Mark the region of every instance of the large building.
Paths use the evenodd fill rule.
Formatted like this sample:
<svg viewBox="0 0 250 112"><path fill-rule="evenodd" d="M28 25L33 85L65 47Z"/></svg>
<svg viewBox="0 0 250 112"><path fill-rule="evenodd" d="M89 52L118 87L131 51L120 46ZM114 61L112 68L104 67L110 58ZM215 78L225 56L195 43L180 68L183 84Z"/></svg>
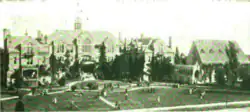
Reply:
<svg viewBox="0 0 250 112"><path fill-rule="evenodd" d="M228 62L228 57L225 50L228 46L229 41L223 40L195 40L197 41L193 41L191 48L187 57L187 64L192 65L199 65L199 66L201 73L200 77L204 76L202 75L208 76L206 80L210 81L211 82L215 82L214 77L215 76L212 76L215 67L224 65L224 64ZM242 50L239 45L236 41L232 41L234 44L238 52L238 60L241 65L249 64L250 62L247 57Z"/></svg>

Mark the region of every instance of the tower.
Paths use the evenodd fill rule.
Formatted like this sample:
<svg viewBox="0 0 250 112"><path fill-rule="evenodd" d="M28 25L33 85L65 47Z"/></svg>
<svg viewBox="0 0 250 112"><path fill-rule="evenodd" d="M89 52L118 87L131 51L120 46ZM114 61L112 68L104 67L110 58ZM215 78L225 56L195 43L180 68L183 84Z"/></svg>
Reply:
<svg viewBox="0 0 250 112"><path fill-rule="evenodd" d="M77 30L81 30L82 28L82 21L80 17L80 16L82 12L81 8L80 10L80 4L78 0L77 3L77 13L74 25L74 29Z"/></svg>

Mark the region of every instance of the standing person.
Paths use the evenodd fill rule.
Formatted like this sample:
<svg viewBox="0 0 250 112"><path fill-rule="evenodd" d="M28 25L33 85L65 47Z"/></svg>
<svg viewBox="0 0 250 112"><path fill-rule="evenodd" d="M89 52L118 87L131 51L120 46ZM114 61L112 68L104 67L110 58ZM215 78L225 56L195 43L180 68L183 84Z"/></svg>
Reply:
<svg viewBox="0 0 250 112"><path fill-rule="evenodd" d="M126 87L125 92L125 100L128 100L128 91Z"/></svg>
<svg viewBox="0 0 250 112"><path fill-rule="evenodd" d="M22 100L22 96L20 94L19 99L16 104L15 111L18 112L26 110L24 108L24 104Z"/></svg>
<svg viewBox="0 0 250 112"><path fill-rule="evenodd" d="M200 99L203 99L206 93L205 90L202 90L200 93Z"/></svg>
<svg viewBox="0 0 250 112"><path fill-rule="evenodd" d="M157 102L160 103L160 96L157 97Z"/></svg>

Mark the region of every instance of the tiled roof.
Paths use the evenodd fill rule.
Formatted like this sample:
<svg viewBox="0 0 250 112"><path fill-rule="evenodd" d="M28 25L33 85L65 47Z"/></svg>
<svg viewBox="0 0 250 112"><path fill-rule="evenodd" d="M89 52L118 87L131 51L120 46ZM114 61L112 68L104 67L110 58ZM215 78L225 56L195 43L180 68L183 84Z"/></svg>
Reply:
<svg viewBox="0 0 250 112"><path fill-rule="evenodd" d="M72 43L74 39L75 38L81 35L81 34L85 36L86 35L87 35L93 40L95 44L99 44L107 37L114 39L115 38L114 35L109 32L105 31L83 31L67 30L58 30L52 33L52 34L47 37L49 38L48 41L50 42L54 40L59 40L59 41L61 40L66 43L68 44L72 44Z"/></svg>
<svg viewBox="0 0 250 112"><path fill-rule="evenodd" d="M229 60L228 59L227 55L225 51L225 49L228 45L228 41L224 40L198 40L194 41L195 46L198 51L198 53L200 57L200 61L203 63L210 64L224 63ZM247 58L244 53L241 49L239 45L236 41L232 41L235 45L236 49L240 50L239 51L238 55L238 59L240 63L244 63L248 61Z"/></svg>
<svg viewBox="0 0 250 112"><path fill-rule="evenodd" d="M11 40L11 44L9 45L12 45L11 48L16 48L19 44L23 43L21 44L28 44L30 41L32 44L33 45L39 46L40 44L37 40L31 37L25 36L12 36L8 38L9 40L10 42Z"/></svg>
<svg viewBox="0 0 250 112"><path fill-rule="evenodd" d="M146 37L138 39L139 42L142 42L142 45L148 45L152 39L151 37Z"/></svg>

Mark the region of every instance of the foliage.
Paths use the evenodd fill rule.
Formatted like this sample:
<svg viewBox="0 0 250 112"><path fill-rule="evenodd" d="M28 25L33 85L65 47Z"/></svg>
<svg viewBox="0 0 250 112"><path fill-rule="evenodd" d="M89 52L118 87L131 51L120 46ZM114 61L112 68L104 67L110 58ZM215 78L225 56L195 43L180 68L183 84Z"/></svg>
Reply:
<svg viewBox="0 0 250 112"><path fill-rule="evenodd" d="M23 101L19 100L18 100L16 104L15 111L19 112L20 111L24 111L25 109Z"/></svg>
<svg viewBox="0 0 250 112"><path fill-rule="evenodd" d="M71 86L71 91L73 91L73 92L78 88L76 87L78 86L75 85Z"/></svg>
<svg viewBox="0 0 250 112"><path fill-rule="evenodd" d="M228 76L232 77L228 80L231 80L232 81L232 85L233 87L238 77L236 71L237 73L237 68L239 67L239 63L237 55L238 52L234 43L230 41L229 42L228 47L225 48L225 50L229 60L227 64L226 63L225 67L227 71Z"/></svg>
<svg viewBox="0 0 250 112"><path fill-rule="evenodd" d="M98 89L98 84L96 83L88 83L87 86L90 90L94 90Z"/></svg>
<svg viewBox="0 0 250 112"><path fill-rule="evenodd" d="M175 64L180 64L181 62L181 57L180 56L178 47L176 47L176 50L174 60Z"/></svg>
<svg viewBox="0 0 250 112"><path fill-rule="evenodd" d="M63 76L62 78L58 80L58 84L61 86L65 86L66 82L66 78Z"/></svg>
<svg viewBox="0 0 250 112"><path fill-rule="evenodd" d="M183 54L185 53L181 53L181 58L180 56L181 62L181 64L186 65L187 63L187 57Z"/></svg>

